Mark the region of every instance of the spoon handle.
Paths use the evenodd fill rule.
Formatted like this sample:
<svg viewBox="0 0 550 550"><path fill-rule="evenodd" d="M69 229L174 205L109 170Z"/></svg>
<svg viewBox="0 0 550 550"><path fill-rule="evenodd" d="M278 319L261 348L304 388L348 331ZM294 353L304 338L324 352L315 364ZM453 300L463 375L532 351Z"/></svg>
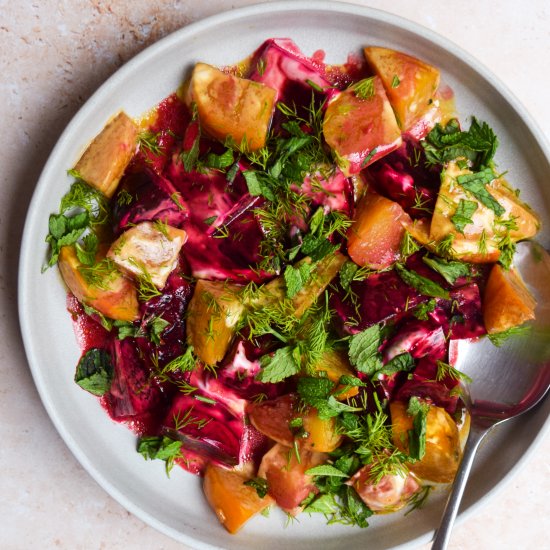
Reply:
<svg viewBox="0 0 550 550"><path fill-rule="evenodd" d="M464 450L463 456L452 486L439 527L436 531L431 550L444 550L447 546L453 526L459 507L476 452L482 439L489 430L486 426L482 427L476 426L472 423L469 435Z"/></svg>

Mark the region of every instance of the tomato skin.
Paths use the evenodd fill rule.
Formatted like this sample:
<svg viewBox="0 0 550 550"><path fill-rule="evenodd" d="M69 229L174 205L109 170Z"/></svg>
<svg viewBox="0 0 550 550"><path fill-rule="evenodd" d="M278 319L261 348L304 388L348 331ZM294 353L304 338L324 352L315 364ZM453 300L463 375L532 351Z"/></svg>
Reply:
<svg viewBox="0 0 550 550"><path fill-rule="evenodd" d="M252 477L241 471L230 470L210 463L206 469L203 482L203 488L206 499L222 524L230 533L235 534L252 516L274 503L269 494L262 498L257 493L256 489L243 483Z"/></svg>
<svg viewBox="0 0 550 550"><path fill-rule="evenodd" d="M293 446L294 440L294 435L289 426L290 422L297 416L295 412L295 407L298 403L298 399L296 395L292 394L288 394L276 398L258 403L251 403L247 408L247 412L252 425L259 431L263 433L276 442L289 447Z"/></svg>
<svg viewBox="0 0 550 550"><path fill-rule="evenodd" d="M348 89L335 95L328 105L323 122L323 131L327 144L335 151L340 169L347 176L358 173L368 165L396 149L400 146L402 142L400 129L379 77L374 77L374 92L372 96L366 99L359 97L353 89Z"/></svg>
<svg viewBox="0 0 550 550"><path fill-rule="evenodd" d="M487 282L483 304L483 316L486 329L489 334L499 333L535 318L535 311L536 302L515 270L511 269L507 271L499 264L495 264L492 268Z"/></svg>
<svg viewBox="0 0 550 550"><path fill-rule="evenodd" d="M305 474L307 470L325 462L328 455L323 453L313 452L303 449L299 449L299 460L295 449L277 443L264 455L257 476L267 479L269 494L282 509L292 515L298 514L302 509L301 503L312 493L316 494L318 490L312 480L312 476Z"/></svg>
<svg viewBox="0 0 550 550"><path fill-rule="evenodd" d="M205 63L196 63L188 90L186 101L189 106L194 102L197 108L202 127L210 134L221 141L225 141L229 137L233 139L237 146L245 146L250 151L254 151L264 146L270 125L274 107L276 94L275 90L261 83L227 74Z"/></svg>
<svg viewBox="0 0 550 550"><path fill-rule="evenodd" d="M107 317L117 320L132 322L139 318L139 306L136 287L130 280L121 274L106 278L104 287L95 286L88 283L80 271L82 265L77 256L75 246L63 246L60 251L58 265L62 276L68 288L80 302L92 307Z"/></svg>
<svg viewBox="0 0 550 550"><path fill-rule="evenodd" d="M287 394L271 400L251 404L246 408L252 425L259 431L278 443L288 447L292 447L296 439L302 448L313 451L326 452L331 452L340 445L342 438L336 431L336 423L334 419L320 419L315 408L309 408L302 411L299 407L299 397L293 394ZM297 418L302 418L303 428L305 437L298 436L290 429L290 422Z"/></svg>
<svg viewBox="0 0 550 550"><path fill-rule="evenodd" d="M399 259L401 242L405 231L404 225L413 224L410 218L399 204L371 191L367 191L359 203L353 224L348 232L348 253L350 257L356 264L378 270L387 268Z"/></svg>
<svg viewBox="0 0 550 550"><path fill-rule="evenodd" d="M390 513L396 511L405 506L412 496L419 490L420 486L413 475L388 474L383 476L376 485L371 479L371 465L367 465L362 468L352 477L350 481L360 497L371 510L376 513Z"/></svg>
<svg viewBox="0 0 550 550"><path fill-rule="evenodd" d="M368 47L363 50L369 64L380 78L396 115L399 125L404 132L408 130L433 107L435 93L439 85L440 73L436 68L416 58L401 52L381 47Z"/></svg>

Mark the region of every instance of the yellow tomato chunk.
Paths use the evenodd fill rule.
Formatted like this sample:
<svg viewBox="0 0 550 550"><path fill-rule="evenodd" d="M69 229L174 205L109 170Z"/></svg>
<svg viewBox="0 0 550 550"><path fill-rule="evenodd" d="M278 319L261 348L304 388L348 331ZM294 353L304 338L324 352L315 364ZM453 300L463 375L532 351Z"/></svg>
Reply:
<svg viewBox="0 0 550 550"><path fill-rule="evenodd" d="M106 270L105 275L93 283L88 281L82 272L87 268L79 261L74 246L63 246L60 251L58 263L61 274L67 286L79 301L95 309L104 315L112 319L126 321L133 321L139 318L139 308L136 289L132 282L115 269Z"/></svg>
<svg viewBox="0 0 550 550"><path fill-rule="evenodd" d="M368 47L363 50L369 64L381 79L401 129L405 131L411 128L416 121L434 107L434 96L439 84L440 77L439 70L423 61L401 52L386 48L378 47Z"/></svg>
<svg viewBox="0 0 550 550"><path fill-rule="evenodd" d="M84 181L101 192L109 198L113 196L120 179L134 154L137 136L137 128L134 122L123 112L119 112L103 129L90 144L74 167L74 169Z"/></svg>
<svg viewBox="0 0 550 550"><path fill-rule="evenodd" d="M396 119L379 77L372 77L356 84L335 96L329 103L325 113L323 124L323 132L327 143L334 152L339 167L346 176L359 173L363 168L399 147L402 143L401 134Z"/></svg>
<svg viewBox="0 0 550 550"><path fill-rule="evenodd" d="M483 304L483 316L486 329L489 334L499 333L522 324L527 321L535 318L534 310L537 303L526 287L518 273L514 269L506 270L498 264L494 264L487 282Z"/></svg>
<svg viewBox="0 0 550 550"><path fill-rule="evenodd" d="M369 190L363 197L358 205L353 224L348 231L348 253L350 257L356 264L378 270L387 268L399 259L400 246L405 230L403 225L411 223L410 218L399 204Z"/></svg>
<svg viewBox="0 0 550 550"><path fill-rule="evenodd" d="M489 199L496 201L493 209L487 206L460 184L461 178L473 176L471 169L460 167L460 162L453 161L447 165L441 176L441 184L430 227L429 240L434 246L446 239L452 239L446 255L460 260L477 263L491 263L499 260L501 244L504 238L509 238L512 242L533 237L540 228L540 221L531 209L521 201L504 180L496 177L484 187ZM460 212L461 205L474 208L458 226L455 218ZM502 212L497 214L494 208Z"/></svg>
<svg viewBox="0 0 550 550"><path fill-rule="evenodd" d="M214 137L222 141L231 137L237 147L253 151L264 146L274 110L276 91L261 83L227 74L205 63L197 63L193 71L186 98L189 105L195 103L202 128Z"/></svg>
<svg viewBox="0 0 550 550"><path fill-rule="evenodd" d="M322 372L326 373L327 378L336 384L342 376L355 376L355 372L352 368L346 353L336 350L327 350L322 355L320 359L313 366L316 372ZM339 400L344 400L356 396L359 392L358 386L351 386L346 389L338 386L335 393L335 397Z"/></svg>
<svg viewBox="0 0 550 550"><path fill-rule="evenodd" d="M214 281L198 280L188 309L187 328L187 335L188 343L193 346L195 353L200 360L209 365L214 365L223 359L229 348L230 344L237 329L237 325L244 307L240 299L239 294L242 287L226 283L222 281Z"/></svg>
<svg viewBox="0 0 550 550"><path fill-rule="evenodd" d="M267 494L263 498L259 496L255 488L244 484L250 478L246 473L234 470L228 470L210 463L207 467L204 475L203 488L206 499L220 521L230 534L235 534L252 516L274 503L273 499Z"/></svg>
<svg viewBox="0 0 550 550"><path fill-rule="evenodd" d="M439 483L448 483L453 480L461 459L461 449L459 431L457 425L444 409L431 404L427 415L426 438L426 451L423 458L409 465L410 471L423 480ZM392 426L392 438L396 447L403 451L408 452L408 433L413 427L413 416L407 415L407 405L402 402L391 402L390 407Z"/></svg>
<svg viewBox="0 0 550 550"><path fill-rule="evenodd" d="M165 286L167 278L177 265L180 251L187 238L186 231L163 224L157 224L150 222L142 222L127 230L116 240L112 244L106 256L116 263L120 270L135 278L146 277L160 290Z"/></svg>

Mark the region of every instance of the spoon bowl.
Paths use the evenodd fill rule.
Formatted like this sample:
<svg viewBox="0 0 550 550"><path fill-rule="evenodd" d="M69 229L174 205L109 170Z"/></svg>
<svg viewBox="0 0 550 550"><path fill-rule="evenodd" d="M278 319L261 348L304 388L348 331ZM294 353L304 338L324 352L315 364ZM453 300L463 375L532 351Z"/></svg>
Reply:
<svg viewBox="0 0 550 550"><path fill-rule="evenodd" d="M469 376L472 380L464 389L464 399L470 415L470 430L461 461L440 524L433 541L432 550L443 550L447 545L451 531L478 447L485 435L497 425L526 412L539 403L545 396L550 386L550 255L538 244L531 241L518 244L514 265L536 300L535 320L499 347L496 354L492 343L487 337L479 341L459 346L457 368Z"/></svg>

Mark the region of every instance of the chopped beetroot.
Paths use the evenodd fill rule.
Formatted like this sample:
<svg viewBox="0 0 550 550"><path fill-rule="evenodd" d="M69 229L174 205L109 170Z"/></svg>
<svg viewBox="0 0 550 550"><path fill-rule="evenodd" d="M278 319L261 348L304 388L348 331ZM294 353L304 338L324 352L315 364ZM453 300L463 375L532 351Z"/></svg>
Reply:
<svg viewBox="0 0 550 550"><path fill-rule="evenodd" d="M180 394L176 396L163 424L164 429L170 429L174 430L189 440L185 446L190 450L198 453L212 460L231 466L237 465L239 461L241 442L244 426L243 419L232 414L223 406L204 402L189 395Z"/></svg>
<svg viewBox="0 0 550 550"><path fill-rule="evenodd" d="M450 318L450 339L465 339L476 338L485 335L486 331L483 319L480 294L478 286L475 282L451 291Z"/></svg>
<svg viewBox="0 0 550 550"><path fill-rule="evenodd" d="M154 297L142 305L143 328L147 331L147 326L154 318L159 318L168 323L160 335L160 345L153 344L150 340L143 338L139 339L140 348L145 355L155 354L160 368L182 353L186 346L185 317L187 306L192 294L193 286L177 269L169 277L166 285L161 296Z"/></svg>
<svg viewBox="0 0 550 550"><path fill-rule="evenodd" d="M341 289L331 297L331 305L335 310L338 316L338 322L342 331L346 333L356 333L372 325L385 320L398 318L414 307L429 298L419 294L416 290L404 283L394 270L385 272L375 273L360 281L353 282L350 286L351 298L346 297L347 292Z"/></svg>
<svg viewBox="0 0 550 550"><path fill-rule="evenodd" d="M272 399L288 391L286 383L280 383L276 384L259 382L256 377L260 370L260 364L259 357L265 353L265 350L255 347L250 341L239 339L234 345L217 374L218 379L228 388L235 392L238 396L251 402L263 399Z"/></svg>
<svg viewBox="0 0 550 550"><path fill-rule="evenodd" d="M304 55L298 47L291 39L279 38L268 40L259 48L254 57L256 61L253 72L249 78L262 83L276 90L277 94L276 100L289 104L308 105L311 99L312 85L323 90L331 87L331 83L326 79L324 64L313 60Z"/></svg>
<svg viewBox="0 0 550 550"><path fill-rule="evenodd" d="M144 221L152 221L159 220L171 226L181 228L189 215L187 207L170 181L148 169L134 173L130 173L122 179L118 192L114 199L114 205L113 213L116 233L120 233L126 228Z"/></svg>
<svg viewBox="0 0 550 550"><path fill-rule="evenodd" d="M292 185L293 190L309 197L312 202L312 206L322 206L328 211L340 211L345 213L351 217L353 212L353 187L349 179L345 177L341 171L337 167L331 175L326 176L320 172L313 174L308 174L301 185Z"/></svg>
<svg viewBox="0 0 550 550"><path fill-rule="evenodd" d="M220 463L231 466L257 460L265 448L266 438L245 420L245 407L247 402L226 386L213 374L207 370L195 369L190 378L190 384L197 389L192 395L177 395L164 422L165 427L175 429L191 440L188 445L189 449Z"/></svg>
<svg viewBox="0 0 550 550"><path fill-rule="evenodd" d="M458 402L458 395L443 383L428 379L422 379L418 376L411 380L407 380L399 389L394 396L394 400L407 401L414 396L423 399L429 400L437 406L444 408L450 415L455 413Z"/></svg>
<svg viewBox="0 0 550 550"><path fill-rule="evenodd" d="M416 140L405 139L398 149L384 157L381 161L371 164L366 170L369 179L374 185L377 192L399 203L408 214L414 218L431 217L440 185L440 171L436 168L427 166L425 156L422 148Z"/></svg>
<svg viewBox="0 0 550 550"><path fill-rule="evenodd" d="M148 367L134 339L127 338L123 340L115 339L113 344L114 352L114 378L110 390L105 396L104 401L112 418L119 420L134 420L145 421L141 416L154 416L157 410L163 406L160 388L151 375Z"/></svg>
<svg viewBox="0 0 550 550"><path fill-rule="evenodd" d="M162 174L164 168L171 157L171 152L183 135L191 117L189 110L176 94L172 94L160 103L156 109L154 122L140 143L139 150L134 159L134 170L150 169L158 174ZM151 145L147 146L147 140L152 141Z"/></svg>
<svg viewBox="0 0 550 550"><path fill-rule="evenodd" d="M410 353L416 360L426 356L442 360L447 356L447 344L445 334L440 326L434 323L430 320L420 320L413 317L408 319L402 324L396 328L395 334L388 341L384 343L382 351L384 362L388 362L396 356L405 353Z"/></svg>
<svg viewBox="0 0 550 550"><path fill-rule="evenodd" d="M245 282L252 280L258 282L272 276L259 272L255 267L261 258L259 248L263 235L253 211L258 202L250 200L242 175L238 174L233 183L228 182L225 175L213 170L203 174L186 172L183 164L177 157L170 165L166 173L182 197L189 210L189 217L183 226L189 236L182 250L190 266L194 277L209 279L226 279ZM223 220L230 217L232 221L227 229L216 220ZM209 225L215 222L217 222L214 232ZM239 209L239 216L231 216ZM244 209L243 202L249 201Z"/></svg>

